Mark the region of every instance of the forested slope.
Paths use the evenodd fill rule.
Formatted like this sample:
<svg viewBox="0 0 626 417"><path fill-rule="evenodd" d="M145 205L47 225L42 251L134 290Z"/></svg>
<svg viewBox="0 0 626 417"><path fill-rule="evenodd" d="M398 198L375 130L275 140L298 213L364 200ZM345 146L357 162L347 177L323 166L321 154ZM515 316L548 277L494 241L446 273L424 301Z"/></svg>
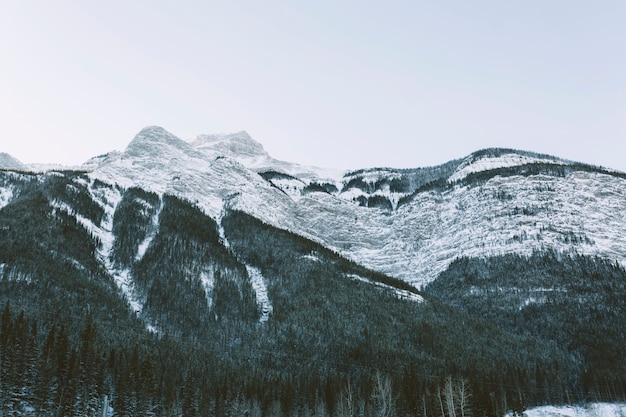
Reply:
<svg viewBox="0 0 626 417"><path fill-rule="evenodd" d="M16 197L0 211L2 281L0 299L4 309L0 331L0 383L3 415L91 415L100 407L102 395L108 395L115 416L147 414L233 415L245 408L269 415L279 410L286 415L310 412L333 414L351 408L374 413L392 399L394 413L418 415L435 413L446 394L443 389L472 393L463 407L488 416L528 404L565 401L576 385L577 364L563 348L538 338L500 329L490 321L469 315L423 294L400 281L366 269L309 240L271 226L239 211L226 212L219 225L187 201L166 195L160 197L137 189L119 189L103 183L92 183L78 173L70 175L21 176L23 182L13 182ZM121 195L113 216L111 262L102 259L102 233L94 225L105 223L108 209L89 198L100 189ZM261 323L248 268L259 270L273 308L268 320ZM128 294L119 287L107 266L127 268L135 286ZM129 307L127 294L145 303L138 314ZM202 277L211 276L213 285L207 286ZM148 242L144 253L138 248Z"/></svg>

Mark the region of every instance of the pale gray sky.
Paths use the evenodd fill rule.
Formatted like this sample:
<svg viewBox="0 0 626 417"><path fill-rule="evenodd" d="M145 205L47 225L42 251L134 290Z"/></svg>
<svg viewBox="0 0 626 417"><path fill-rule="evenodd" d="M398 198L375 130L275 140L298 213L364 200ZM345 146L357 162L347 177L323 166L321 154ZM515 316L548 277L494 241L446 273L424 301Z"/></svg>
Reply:
<svg viewBox="0 0 626 417"><path fill-rule="evenodd" d="M383 1L280 1L43 0L0 0L0 152L7 152L26 163L45 162L76 164L112 149L123 150L142 127L157 124L186 140L201 134L246 130L276 158L324 167L353 168L376 166L411 167L439 164L481 148L494 146L520 148L626 170L626 1L533 0Z"/></svg>

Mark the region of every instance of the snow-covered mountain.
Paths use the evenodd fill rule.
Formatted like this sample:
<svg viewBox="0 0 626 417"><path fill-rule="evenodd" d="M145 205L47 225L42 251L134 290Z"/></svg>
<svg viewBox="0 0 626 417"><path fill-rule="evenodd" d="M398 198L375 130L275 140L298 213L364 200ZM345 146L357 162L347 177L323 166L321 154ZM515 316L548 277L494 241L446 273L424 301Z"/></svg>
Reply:
<svg viewBox="0 0 626 417"><path fill-rule="evenodd" d="M537 250L549 249L602 257L626 265L626 222L621 214L626 211L626 181L622 173L588 166L544 155L502 149L482 151L437 167L403 170L381 168L350 172L341 172L302 166L273 159L245 132L226 135L203 135L189 143L158 127L149 127L139 133L124 152L110 155L85 165L91 178L125 187L138 186L159 194L170 193L194 202L214 219L219 219L224 208L242 210L272 225L315 240L361 264L418 286L429 283L458 256L487 256L511 253L529 254Z"/></svg>
<svg viewBox="0 0 626 417"><path fill-rule="evenodd" d="M0 155L0 169L17 170L22 170L26 168L26 166L18 160L7 153L2 152Z"/></svg>
<svg viewBox="0 0 626 417"><path fill-rule="evenodd" d="M519 415L528 406L595 401L623 401L626 384L626 336L623 331L626 314L626 173L513 149L485 149L438 166L411 169L369 168L353 171L329 170L276 160L246 133L201 136L188 142L156 126L140 131L124 150L94 157L80 167L26 166L3 154L0 160L0 300L5 307L0 332L1 414L37 415L37 410L64 410L62 414L93 415L102 393L112 394L113 415L151 414L159 408L161 415L197 415L193 405L202 401L209 415L239 415L255 401L263 401L263 415L313 415L372 414L381 407L379 392L392 380L399 415L463 414L467 398L475 415L502 415L511 410ZM66 364L76 366L76 380L90 389L73 392ZM535 415L569 414L569 409L528 409ZM602 404L575 412L591 414L609 409ZM226 397L233 408L227 413L218 408ZM133 402L141 390L143 404ZM25 369L8 366L13 359Z"/></svg>
<svg viewBox="0 0 626 417"><path fill-rule="evenodd" d="M626 267L626 220L622 215L626 210L626 174L529 152L500 149L481 151L436 167L405 170L378 168L349 172L308 167L274 159L245 132L200 136L188 143L159 127L148 127L139 132L125 150L93 158L83 165L91 178L126 188L136 186L160 194L173 194L195 203L217 221L225 208L242 210L272 225L314 240L358 263L418 286L432 282L456 257L485 257L510 253L529 254L538 250L553 249L559 252L584 254L614 260ZM28 169L8 155L2 155L3 167L15 169ZM2 195L8 201L6 189Z"/></svg>

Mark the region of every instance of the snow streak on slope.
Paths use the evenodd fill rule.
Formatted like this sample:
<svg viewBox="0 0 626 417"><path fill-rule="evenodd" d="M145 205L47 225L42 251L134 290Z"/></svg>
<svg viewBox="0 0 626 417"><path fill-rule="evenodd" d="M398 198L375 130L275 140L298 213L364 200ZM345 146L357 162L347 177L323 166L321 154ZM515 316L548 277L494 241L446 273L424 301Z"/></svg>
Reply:
<svg viewBox="0 0 626 417"><path fill-rule="evenodd" d="M122 194L117 187L95 187L93 181L88 188L94 200L103 207L105 214L101 225L97 226L93 225L93 233L98 236L101 242L99 253L101 261L111 276L113 277L116 284L126 298L132 311L138 314L143 310L143 302L134 294L134 286L132 281L131 272L128 268L117 268L112 261L112 251L115 238L112 231L114 214L117 206L122 199ZM147 325L148 329L153 330L151 326Z"/></svg>
<svg viewBox="0 0 626 417"><path fill-rule="evenodd" d="M145 238L138 246L137 255L136 253L135 261L138 262L142 259L158 231L160 215L162 211L163 207L163 201L161 197L159 197L159 205L153 217L151 222L152 228L147 234Z"/></svg>
<svg viewBox="0 0 626 417"><path fill-rule="evenodd" d="M251 284L256 294L257 302L261 308L261 315L259 319L260 323L267 322L270 316L273 311L273 307L270 301L265 280L259 269L246 264L246 267Z"/></svg>
<svg viewBox="0 0 626 417"><path fill-rule="evenodd" d="M93 235L99 239L98 255L100 260L126 298L132 310L136 313L140 313L142 309L143 305L133 293L133 287L130 270L126 268L122 269L116 268L111 259L114 237L112 232L113 222L113 216L116 208L122 198L120 191L116 187L94 188L92 182L89 187L90 192L94 201L98 203L104 210L105 214L101 225L96 225L90 220L76 213L70 206L63 202L57 201L52 201L51 204L54 209L64 211L69 215L74 216L79 224L80 224Z"/></svg>
<svg viewBox="0 0 626 417"><path fill-rule="evenodd" d="M351 274L347 276L352 279L367 283L392 292L396 296L400 299L408 300L416 302L421 302L425 300L419 295L409 291L401 289L379 282L373 281L355 274Z"/></svg>
<svg viewBox="0 0 626 417"><path fill-rule="evenodd" d="M252 288L255 292L257 303L261 309L261 315L259 319L259 322L263 323L268 321L270 316L273 311L273 307L270 299L268 295L268 291L266 281L259 269L245 263L244 262ZM220 240L227 249L231 248L227 238L221 221L225 212L225 207L221 212L218 221L218 229ZM212 289L213 285L212 281L204 287Z"/></svg>
<svg viewBox="0 0 626 417"><path fill-rule="evenodd" d="M213 290L215 285L214 274L210 273L207 271L202 271L199 278L205 293L207 304L208 310L212 307L213 302L212 295Z"/></svg>
<svg viewBox="0 0 626 417"><path fill-rule="evenodd" d="M8 188L0 188L0 210L4 207L9 204L13 197L13 191L12 189L7 187Z"/></svg>

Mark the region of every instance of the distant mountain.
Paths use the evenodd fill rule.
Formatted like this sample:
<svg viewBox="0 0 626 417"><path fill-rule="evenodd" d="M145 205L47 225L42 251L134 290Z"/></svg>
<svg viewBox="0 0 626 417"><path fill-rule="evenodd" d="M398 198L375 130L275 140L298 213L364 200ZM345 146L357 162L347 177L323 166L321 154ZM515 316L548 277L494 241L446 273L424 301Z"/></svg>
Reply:
<svg viewBox="0 0 626 417"><path fill-rule="evenodd" d="M246 133L203 135L188 143L159 127L146 127L122 151L94 157L79 168L38 171L0 154L0 301L5 308L0 320L0 413L8 415L94 415L104 394L110 396L113 415L298 415L302 414L457 415L502 415L535 405L623 399L626 395L626 217L626 173L530 152L508 149L486 149L435 167L409 169L375 168L341 172L275 160Z"/></svg>
<svg viewBox="0 0 626 417"><path fill-rule="evenodd" d="M25 169L25 165L7 153L2 152L0 155L0 169L13 170L21 170Z"/></svg>

